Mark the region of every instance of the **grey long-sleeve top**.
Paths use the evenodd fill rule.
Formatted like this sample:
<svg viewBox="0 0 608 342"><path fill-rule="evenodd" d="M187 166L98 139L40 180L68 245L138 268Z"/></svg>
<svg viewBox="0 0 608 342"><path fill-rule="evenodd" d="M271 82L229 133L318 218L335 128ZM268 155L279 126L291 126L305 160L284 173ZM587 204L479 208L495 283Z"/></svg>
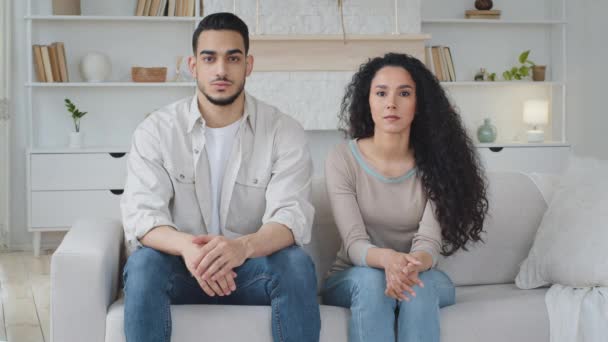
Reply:
<svg viewBox="0 0 608 342"><path fill-rule="evenodd" d="M442 247L441 229L434 213L434 205L427 199L420 176L415 167L398 178L386 178L376 171L365 159L359 150L355 139L337 146L330 152L325 165L326 183L335 221L343 242L330 273L343 270L354 265L366 267L366 254L370 247L388 248L401 252L425 251L431 255L435 266Z"/></svg>

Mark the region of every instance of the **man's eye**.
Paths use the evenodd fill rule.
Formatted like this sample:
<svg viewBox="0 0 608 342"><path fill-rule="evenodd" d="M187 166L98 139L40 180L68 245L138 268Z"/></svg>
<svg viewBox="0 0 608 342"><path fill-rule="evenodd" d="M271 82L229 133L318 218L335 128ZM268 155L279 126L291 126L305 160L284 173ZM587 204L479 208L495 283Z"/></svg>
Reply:
<svg viewBox="0 0 608 342"><path fill-rule="evenodd" d="M404 91L400 93L401 96L405 96L406 97L411 95L412 94L408 91Z"/></svg>
<svg viewBox="0 0 608 342"><path fill-rule="evenodd" d="M202 60L205 62L212 62L214 59L214 57L208 56L207 57L203 57Z"/></svg>
<svg viewBox="0 0 608 342"><path fill-rule="evenodd" d="M232 62L238 62L240 60L239 57L229 57L229 61Z"/></svg>

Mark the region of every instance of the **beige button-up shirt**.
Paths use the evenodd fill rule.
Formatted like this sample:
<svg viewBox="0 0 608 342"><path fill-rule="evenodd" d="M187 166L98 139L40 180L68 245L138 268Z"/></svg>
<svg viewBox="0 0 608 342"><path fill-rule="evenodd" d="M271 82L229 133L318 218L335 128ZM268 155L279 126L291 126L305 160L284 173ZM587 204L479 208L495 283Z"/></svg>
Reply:
<svg viewBox="0 0 608 342"><path fill-rule="evenodd" d="M296 243L302 245L309 242L314 211L311 202L312 163L305 133L299 122L246 93L244 112L229 159L221 188L221 199L219 204L220 228L222 235L232 238L256 232L264 223L273 222L283 224L292 230ZM205 123L200 113L196 96L175 102L153 113L138 126L134 133L128 160L127 180L121 202L122 215L127 245L131 251L140 246L139 239L155 227L166 225L190 234L206 234L212 215L209 164L205 148Z"/></svg>

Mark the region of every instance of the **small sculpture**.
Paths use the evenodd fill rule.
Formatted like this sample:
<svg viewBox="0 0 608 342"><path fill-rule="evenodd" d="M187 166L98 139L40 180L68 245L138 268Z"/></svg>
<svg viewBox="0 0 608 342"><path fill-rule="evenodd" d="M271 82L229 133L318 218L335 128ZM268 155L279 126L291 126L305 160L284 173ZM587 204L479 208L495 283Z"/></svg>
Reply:
<svg viewBox="0 0 608 342"><path fill-rule="evenodd" d="M475 3L475 5L476 9L481 10L489 10L493 7L493 3L492 0L476 0Z"/></svg>

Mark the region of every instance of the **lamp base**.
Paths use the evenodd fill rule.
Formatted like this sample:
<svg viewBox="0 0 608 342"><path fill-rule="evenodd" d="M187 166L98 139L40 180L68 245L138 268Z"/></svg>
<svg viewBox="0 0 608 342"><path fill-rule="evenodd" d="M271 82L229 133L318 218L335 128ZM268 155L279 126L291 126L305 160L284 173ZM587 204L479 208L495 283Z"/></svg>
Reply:
<svg viewBox="0 0 608 342"><path fill-rule="evenodd" d="M544 140L544 132L541 130L528 130L527 133L527 139L529 143L542 143Z"/></svg>

